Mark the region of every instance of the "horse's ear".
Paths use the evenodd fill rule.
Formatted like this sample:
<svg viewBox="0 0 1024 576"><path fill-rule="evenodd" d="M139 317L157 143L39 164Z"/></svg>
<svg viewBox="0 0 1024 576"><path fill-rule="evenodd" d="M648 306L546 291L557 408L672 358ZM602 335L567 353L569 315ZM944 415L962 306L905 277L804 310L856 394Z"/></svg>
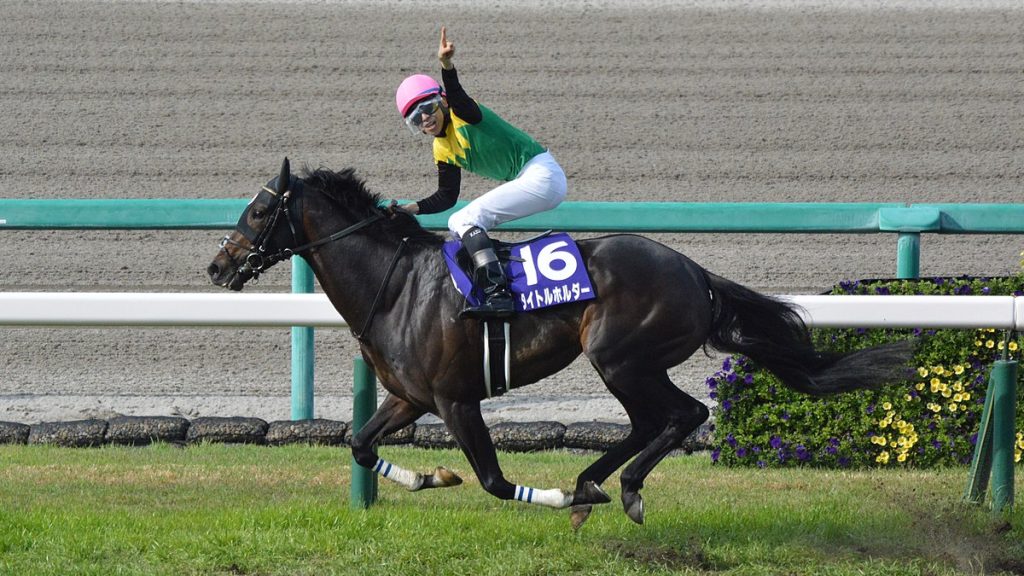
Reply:
<svg viewBox="0 0 1024 576"><path fill-rule="evenodd" d="M290 180L290 166L288 158L285 157L282 164L280 174L278 178L277 190L278 194L283 194L287 191Z"/></svg>

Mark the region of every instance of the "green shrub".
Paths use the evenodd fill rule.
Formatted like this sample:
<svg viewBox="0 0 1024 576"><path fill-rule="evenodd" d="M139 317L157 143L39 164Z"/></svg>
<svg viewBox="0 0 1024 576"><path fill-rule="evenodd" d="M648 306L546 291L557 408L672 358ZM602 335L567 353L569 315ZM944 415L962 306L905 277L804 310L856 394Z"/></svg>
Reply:
<svg viewBox="0 0 1024 576"><path fill-rule="evenodd" d="M722 464L767 467L795 466L842 467L896 466L923 467L964 464L971 461L987 387L988 371L993 361L1002 357L1005 347L1010 358L1018 359L1021 343L1016 339L1003 343L1003 332L992 329L961 330L815 329L810 335L820 349L841 352L906 338L916 338L915 354L906 382L868 391L853 392L819 399L789 390L772 375L741 355L725 359L722 369L706 380L716 405L716 428L712 459ZM861 294L1024 295L1024 275L1007 278L970 278L844 282L833 289L832 294ZM1024 403L1017 402L1017 431L1024 422ZM1019 462L1024 439L1017 433L1016 457ZM1018 371L1019 389L1024 372Z"/></svg>

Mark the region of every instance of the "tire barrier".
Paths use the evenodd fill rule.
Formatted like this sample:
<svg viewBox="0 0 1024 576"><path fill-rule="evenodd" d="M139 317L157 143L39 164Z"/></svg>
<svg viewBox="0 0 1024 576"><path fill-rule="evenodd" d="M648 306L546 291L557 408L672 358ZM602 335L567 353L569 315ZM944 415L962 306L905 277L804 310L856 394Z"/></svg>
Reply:
<svg viewBox="0 0 1024 576"><path fill-rule="evenodd" d="M108 420L94 419L60 422L45 422L31 425L13 422L0 422L0 444L50 445L73 448L96 447L105 445L144 446L155 443L166 443L184 446L206 443L245 444L276 446L296 444L343 446L351 442L351 423L324 419L267 422L259 418L245 417L203 417L190 420L180 417L154 416L121 416ZM530 452L565 449L575 451L605 451L626 437L630 430L630 425L601 422L581 422L568 424L543 422L504 422L491 425L490 431L499 452ZM389 445L408 445L429 449L453 449L457 446L443 423L411 424L384 438L383 443ZM711 443L713 426L707 422L680 444L679 449L688 452L708 450Z"/></svg>

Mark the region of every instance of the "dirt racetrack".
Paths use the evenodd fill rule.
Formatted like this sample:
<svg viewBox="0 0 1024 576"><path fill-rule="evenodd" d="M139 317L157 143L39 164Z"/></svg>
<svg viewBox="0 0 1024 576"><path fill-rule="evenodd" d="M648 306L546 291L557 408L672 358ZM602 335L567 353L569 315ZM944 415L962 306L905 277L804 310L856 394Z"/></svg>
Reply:
<svg viewBox="0 0 1024 576"><path fill-rule="evenodd" d="M296 164L354 169L385 197L416 199L432 191L434 174L426 141L409 135L394 110L393 90L406 74L437 71L435 54L440 24L446 24L457 49L455 62L470 93L548 146L570 175L570 201L1021 202L1024 179L1024 7L1018 0L768 1L535 0L489 9L490 2L331 1L161 1L0 0L0 135L0 196L11 198L248 198L274 174L285 154ZM289 330L0 328L0 420L32 422L115 415L256 416L270 420L289 418ZM0 225L0 291L215 291L204 274L222 231L3 231ZM816 293L843 279L893 276L895 269L894 235L693 235L658 236L715 272L769 293ZM622 421L625 417L588 365L580 361L564 373L485 405L488 420ZM1017 269L1023 240L1017 236L927 236L922 240L922 275L1007 274ZM351 364L358 351L348 331L317 330L317 417L350 418ZM672 374L680 386L707 401L703 380L720 361L699 359ZM253 291L288 291L290 277L286 267L265 275ZM488 190L488 181L466 176L463 199Z"/></svg>

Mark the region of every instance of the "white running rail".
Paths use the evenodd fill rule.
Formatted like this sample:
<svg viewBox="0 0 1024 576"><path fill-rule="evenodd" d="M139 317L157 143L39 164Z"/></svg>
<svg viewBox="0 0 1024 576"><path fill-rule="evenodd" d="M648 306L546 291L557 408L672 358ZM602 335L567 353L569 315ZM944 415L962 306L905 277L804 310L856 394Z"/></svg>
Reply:
<svg viewBox="0 0 1024 576"><path fill-rule="evenodd" d="M262 327L283 326L346 327L346 323L323 294L269 293L196 293L0 292L0 325L15 326L212 326ZM1024 297L1004 296L899 296L799 295L780 297L799 305L808 324L817 327L910 328L988 328L1022 330L1024 326Z"/></svg>

